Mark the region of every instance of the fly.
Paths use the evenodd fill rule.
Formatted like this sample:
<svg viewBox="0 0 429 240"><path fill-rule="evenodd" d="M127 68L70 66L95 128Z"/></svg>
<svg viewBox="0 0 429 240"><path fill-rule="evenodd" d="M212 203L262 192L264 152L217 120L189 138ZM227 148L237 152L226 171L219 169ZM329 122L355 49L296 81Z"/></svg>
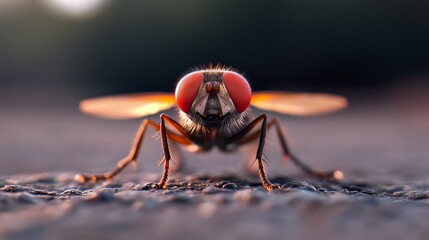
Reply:
<svg viewBox="0 0 429 240"><path fill-rule="evenodd" d="M269 119L266 114L253 118L251 107L283 114L302 116L309 116L327 113L342 109L347 106L347 100L343 97L331 94L297 93L278 91L252 92L248 81L240 74L230 68L211 67L207 69L194 71L181 78L177 85L174 93L145 93L109 96L83 100L79 106L82 111L89 114L105 118L123 119L138 118L158 113L177 106L179 111L179 122L173 119L164 113L160 114L159 122L146 118L140 126L129 154L118 162L117 166L110 171L103 174L78 174L74 178L81 182L106 180L112 178L121 172L128 164L137 162L144 136L148 126L160 132L162 144L164 169L160 180L153 188L166 189L170 171L170 162L172 158L170 150L170 141L184 146L186 150L194 152L208 151L215 147L226 152L256 141L258 146L255 156L255 161L258 165L258 171L261 182L264 188L269 191L280 187L270 182L265 171L263 155L266 134L269 129L275 129L277 136L282 148L284 158L289 159L307 174L317 178L341 180L344 174L339 170L322 172L314 170L304 163L296 156L290 150L279 120L275 118Z"/></svg>

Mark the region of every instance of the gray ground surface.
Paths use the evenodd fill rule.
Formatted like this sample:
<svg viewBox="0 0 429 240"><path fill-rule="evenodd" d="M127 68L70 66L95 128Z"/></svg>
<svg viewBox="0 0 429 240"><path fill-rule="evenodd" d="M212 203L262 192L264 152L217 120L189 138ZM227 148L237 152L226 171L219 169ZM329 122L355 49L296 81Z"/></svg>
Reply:
<svg viewBox="0 0 429 240"><path fill-rule="evenodd" d="M2 188L0 197L2 225L0 233L12 239L24 239L30 236L34 239L76 239L81 237L104 238L127 238L160 239L235 239L285 239L285 236L302 239L327 238L378 239L386 237L390 239L425 239L429 233L426 220L429 216L429 181L409 184L350 182L339 183L315 181L299 181L283 178L274 178L273 181L284 184L282 189L268 193L262 189L257 181L248 181L228 175L181 177L177 175L166 191L151 190L150 184L139 184L152 181L156 178L142 178L136 177L129 181L114 181L110 183L80 185L73 182L70 174L53 174L49 175L15 176L1 181Z"/></svg>
<svg viewBox="0 0 429 240"><path fill-rule="evenodd" d="M408 112L389 103L377 104L377 101L367 101L374 104L352 105L349 110L333 115L309 119L295 118L282 118L291 140L292 149L311 166L320 169L342 169L347 177L341 182L322 181L304 176L291 163L285 164L281 161L280 150L274 134L270 134L266 152L273 165L267 169L272 182L282 184L282 189L268 193L262 189L257 178L242 174L246 164L243 160L252 148L228 155L217 152L193 155L185 154L186 171L173 175L166 191L151 190L150 184L157 181L162 170L155 165L161 155L159 142L147 137L137 173L128 169L112 181L94 184L79 184L73 181L73 174L80 172L105 172L127 153L139 121L107 121L84 116L64 109L73 109L74 105L57 108L50 106L32 109L24 103L23 108L3 108L0 127L0 239L74 239L78 238L109 239L119 238L170 239L321 239L428 239L427 221L429 214L429 170L427 146L429 118L422 111Z"/></svg>

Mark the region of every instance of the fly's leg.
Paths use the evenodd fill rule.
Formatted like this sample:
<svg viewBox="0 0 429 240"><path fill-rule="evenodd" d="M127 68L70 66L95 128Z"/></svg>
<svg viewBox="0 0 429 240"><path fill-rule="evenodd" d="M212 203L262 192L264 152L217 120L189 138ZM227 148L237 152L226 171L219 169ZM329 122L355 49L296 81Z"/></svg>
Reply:
<svg viewBox="0 0 429 240"><path fill-rule="evenodd" d="M170 167L169 168L169 163L171 159L170 149L169 149L167 136L164 117L163 119L164 114L161 114L160 119L160 131L164 156L164 170L161 178L158 184L155 185L155 188L165 189L167 185L169 175L169 171Z"/></svg>
<svg viewBox="0 0 429 240"><path fill-rule="evenodd" d="M162 189L166 189L169 176L170 168L170 160L172 160L168 141L169 135L168 131L165 125L165 122L169 123L173 128L183 134L183 140L182 144L187 145L193 144L192 140L196 140L185 130L184 130L182 126L172 119L164 114L160 114L160 131L164 155L163 159L164 163L164 170L159 183L155 184L154 188Z"/></svg>
<svg viewBox="0 0 429 240"><path fill-rule="evenodd" d="M254 120L244 129L235 135L225 140L226 144L231 144L236 143L240 145L248 142L248 138L246 135L255 128L258 124L262 122L260 130L250 135L252 138L252 140L259 138L258 148L256 154L256 160L258 164L258 171L260 179L264 188L268 191L279 188L279 186L270 182L267 176L264 165L263 156L263 150L265 143L267 127L267 116L264 114Z"/></svg>
<svg viewBox="0 0 429 240"><path fill-rule="evenodd" d="M271 124L276 127L275 128L282 147L285 159L289 159L294 163L301 169L306 173L314 177L324 179L330 179L339 180L343 179L344 175L341 170L325 171L318 171L314 170L310 167L304 163L296 156L291 152L282 129L281 125L277 119L272 119Z"/></svg>
<svg viewBox="0 0 429 240"><path fill-rule="evenodd" d="M158 132L160 128L160 125L154 121L149 119L145 119L140 126L131 149L128 155L117 163L117 166L110 171L102 174L77 174L74 179L80 182L90 182L88 181L94 182L102 180L107 180L112 178L121 172L128 164L132 163L136 163L138 158L143 140L146 130L149 126L153 128ZM168 137L174 141L178 143L185 144L189 142L184 136L179 135L171 133Z"/></svg>
<svg viewBox="0 0 429 240"><path fill-rule="evenodd" d="M263 154L263 150L265 143L267 127L267 119L266 115L262 115L262 124L260 132L258 147L257 152L256 159L258 162L259 177L263 185L266 190L270 191L276 188L280 188L278 187L280 186L272 184L268 179L266 173L263 163L263 159L262 158Z"/></svg>
<svg viewBox="0 0 429 240"><path fill-rule="evenodd" d="M129 163L136 162L138 157L143 140L147 127L150 126L154 128L157 132L159 129L159 124L149 119L145 119L140 126L131 149L128 155L117 163L117 166L110 171L103 174L79 174L75 176L75 180L82 182L92 181L93 182L110 179L119 174Z"/></svg>
<svg viewBox="0 0 429 240"><path fill-rule="evenodd" d="M328 171L318 171L314 170L310 167L304 163L296 156L291 152L285 136L282 129L281 125L277 119L272 119L268 124L267 128L269 129L274 126L276 130L283 152L285 159L289 159L301 169L306 173L314 177L324 179L328 179L339 180L343 179L344 175L342 171L338 170ZM245 138L244 138L238 143L243 144L251 142L257 139L258 135L257 133L252 133L254 134L249 135Z"/></svg>

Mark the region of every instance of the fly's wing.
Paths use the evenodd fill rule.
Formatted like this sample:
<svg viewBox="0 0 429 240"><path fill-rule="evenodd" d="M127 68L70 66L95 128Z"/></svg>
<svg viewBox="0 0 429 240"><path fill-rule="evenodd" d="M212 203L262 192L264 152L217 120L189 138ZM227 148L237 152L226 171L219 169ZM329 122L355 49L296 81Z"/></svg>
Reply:
<svg viewBox="0 0 429 240"><path fill-rule="evenodd" d="M319 115L340 110L346 107L348 103L346 98L337 95L318 93L299 93L275 91L269 91L265 92L257 92L252 95L251 104L252 105L257 108L284 114L300 116L310 116Z"/></svg>
<svg viewBox="0 0 429 240"><path fill-rule="evenodd" d="M137 94L116 95L94 98L83 100L80 104L80 110L88 114L104 118L117 119L127 119L143 117L149 115L154 114L172 107L176 105L174 93L139 93Z"/></svg>

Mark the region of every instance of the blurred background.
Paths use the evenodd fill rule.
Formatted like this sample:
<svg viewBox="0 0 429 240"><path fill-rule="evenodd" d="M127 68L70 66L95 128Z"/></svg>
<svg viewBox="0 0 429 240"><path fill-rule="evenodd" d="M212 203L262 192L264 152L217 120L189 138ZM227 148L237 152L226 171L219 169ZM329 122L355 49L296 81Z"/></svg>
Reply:
<svg viewBox="0 0 429 240"><path fill-rule="evenodd" d="M173 91L177 80L195 66L219 63L235 67L249 79L254 90L282 90L337 93L350 98L350 109L332 115L313 118L282 117L290 135L293 148L312 165L323 169L340 168L353 176L377 176L381 174L408 179L421 179L429 177L427 145L429 141L429 103L427 94L429 84L429 1L391 1L387 4L371 1L304 1L264 3L260 1L139 1L99 0L0 0L0 174L9 174L48 171L97 171L106 170L127 153L140 120L122 121L102 120L82 115L77 108L79 101L84 98L110 94L149 91ZM272 162L277 162L279 148L274 136L269 138ZM155 159L144 161L153 166L160 156L160 151L152 154ZM149 152L160 144L148 140Z"/></svg>

